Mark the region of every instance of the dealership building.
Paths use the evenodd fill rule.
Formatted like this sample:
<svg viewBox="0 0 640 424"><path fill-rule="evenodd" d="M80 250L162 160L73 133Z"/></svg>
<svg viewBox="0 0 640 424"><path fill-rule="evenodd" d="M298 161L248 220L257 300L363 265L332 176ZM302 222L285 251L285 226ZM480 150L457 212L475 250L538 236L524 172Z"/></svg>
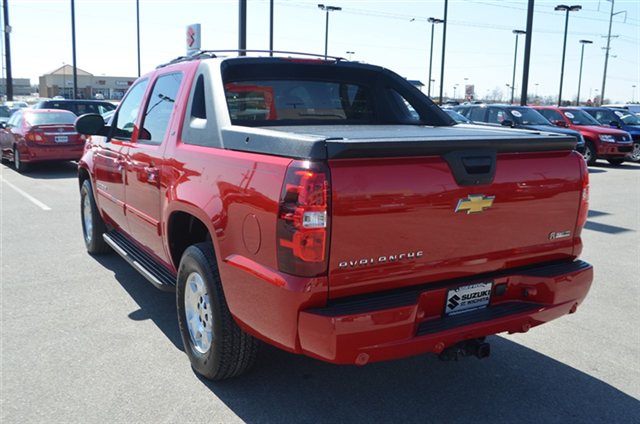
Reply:
<svg viewBox="0 0 640 424"><path fill-rule="evenodd" d="M120 100L136 79L136 77L132 77L96 76L77 67L77 92L79 98L102 98L107 99ZM72 98L73 84L73 66L65 64L49 73L40 76L39 81L39 97L50 98L56 96L62 96L66 98Z"/></svg>

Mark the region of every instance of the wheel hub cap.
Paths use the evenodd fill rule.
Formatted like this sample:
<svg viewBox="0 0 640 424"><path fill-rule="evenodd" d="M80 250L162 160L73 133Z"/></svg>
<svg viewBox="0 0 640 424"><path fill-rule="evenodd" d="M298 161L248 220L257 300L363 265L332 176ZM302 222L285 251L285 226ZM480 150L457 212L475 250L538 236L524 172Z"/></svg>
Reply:
<svg viewBox="0 0 640 424"><path fill-rule="evenodd" d="M636 161L640 160L640 143L634 143L633 146L633 150L631 155L631 159L635 161Z"/></svg>
<svg viewBox="0 0 640 424"><path fill-rule="evenodd" d="M210 349L213 337L213 328L212 330L213 319L209 296L206 286L203 279L199 273L193 272L188 276L186 284L184 301L185 305L186 322L192 344L197 351L201 353L205 353Z"/></svg>

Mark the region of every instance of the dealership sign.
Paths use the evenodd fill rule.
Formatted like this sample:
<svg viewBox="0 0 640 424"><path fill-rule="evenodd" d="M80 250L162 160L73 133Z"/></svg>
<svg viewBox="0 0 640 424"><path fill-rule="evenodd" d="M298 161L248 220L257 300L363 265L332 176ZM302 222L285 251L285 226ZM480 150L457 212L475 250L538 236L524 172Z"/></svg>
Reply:
<svg viewBox="0 0 640 424"><path fill-rule="evenodd" d="M187 55L190 55L200 50L201 48L201 24L193 24L188 26L187 25L186 36L186 43Z"/></svg>

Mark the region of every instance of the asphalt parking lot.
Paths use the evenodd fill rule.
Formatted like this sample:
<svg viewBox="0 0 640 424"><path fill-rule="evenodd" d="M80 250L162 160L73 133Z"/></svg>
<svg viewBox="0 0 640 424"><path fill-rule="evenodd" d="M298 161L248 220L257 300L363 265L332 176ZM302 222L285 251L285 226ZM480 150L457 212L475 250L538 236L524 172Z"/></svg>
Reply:
<svg viewBox="0 0 640 424"><path fill-rule="evenodd" d="M95 258L86 254L81 236L78 189L74 163L40 165L21 176L5 164L0 165L1 413L1 423L52 422L226 422L365 422L369 423L400 422L580 423L585 422L640 423L640 164L613 167L603 162L591 169L591 210L583 238L585 246L582 258L595 266L595 281L590 293L578 312L521 335L491 336L492 357L441 363L433 354L360 367L331 365L264 346L254 370L242 378L215 384L196 377L182 351L173 295L156 290L115 254Z"/></svg>

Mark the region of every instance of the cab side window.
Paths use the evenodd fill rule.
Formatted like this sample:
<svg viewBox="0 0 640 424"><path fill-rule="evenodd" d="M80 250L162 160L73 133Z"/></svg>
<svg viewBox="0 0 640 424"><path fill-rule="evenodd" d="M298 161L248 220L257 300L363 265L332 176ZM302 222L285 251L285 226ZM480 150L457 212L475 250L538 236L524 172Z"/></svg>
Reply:
<svg viewBox="0 0 640 424"><path fill-rule="evenodd" d="M143 80L131 88L131 89L122 103L117 113L114 130L114 138L131 139L135 126L135 124L143 98L148 82L147 80Z"/></svg>
<svg viewBox="0 0 640 424"><path fill-rule="evenodd" d="M489 108L487 120L488 123L497 124L502 124L502 123L505 119L509 119L507 116L507 111L503 110L504 109L495 108L491 107L493 108Z"/></svg>
<svg viewBox="0 0 640 424"><path fill-rule="evenodd" d="M470 120L478 122L485 122L485 116L486 108L479 107L475 107L470 109L470 112L466 115Z"/></svg>
<svg viewBox="0 0 640 424"><path fill-rule="evenodd" d="M182 73L173 73L159 76L156 81L145 109L142 127L138 140L153 144L161 144L165 137L166 133L172 114L182 79Z"/></svg>

